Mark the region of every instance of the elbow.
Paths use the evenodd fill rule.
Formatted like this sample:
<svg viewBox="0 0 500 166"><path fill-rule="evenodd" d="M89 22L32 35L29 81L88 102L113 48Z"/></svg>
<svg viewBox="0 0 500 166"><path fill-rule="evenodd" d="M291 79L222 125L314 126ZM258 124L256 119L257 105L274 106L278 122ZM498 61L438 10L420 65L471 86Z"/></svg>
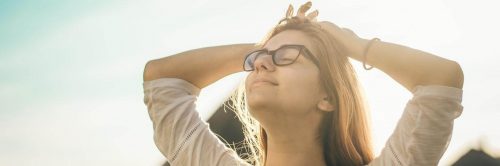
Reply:
<svg viewBox="0 0 500 166"><path fill-rule="evenodd" d="M457 62L453 61L452 62L444 71L446 71L442 73L445 74L440 77L442 78L437 80L441 80L441 84L445 86L453 87L461 89L463 89L464 80L464 76L463 71L461 67Z"/></svg>
<svg viewBox="0 0 500 166"><path fill-rule="evenodd" d="M455 66L454 73L453 71L454 78L454 82L456 82L456 86L454 86L461 89L463 88L464 80L464 76L463 71L460 65L456 62L454 62Z"/></svg>
<svg viewBox="0 0 500 166"><path fill-rule="evenodd" d="M145 65L143 73L143 81L147 81L152 80L155 78L155 74L154 63L155 60L151 60L149 61L145 64Z"/></svg>
<svg viewBox="0 0 500 166"><path fill-rule="evenodd" d="M457 62L453 61L448 61L450 62L445 65L441 65L432 69L428 72L427 73L425 77L421 77L417 83L417 84L424 85L438 85L458 88L463 90L464 76L463 71L461 67Z"/></svg>

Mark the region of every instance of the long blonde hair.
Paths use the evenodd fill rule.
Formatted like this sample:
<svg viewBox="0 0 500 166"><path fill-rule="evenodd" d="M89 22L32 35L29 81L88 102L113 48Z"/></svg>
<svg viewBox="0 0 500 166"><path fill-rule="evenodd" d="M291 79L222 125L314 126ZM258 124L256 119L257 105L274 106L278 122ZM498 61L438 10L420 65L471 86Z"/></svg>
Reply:
<svg viewBox="0 0 500 166"><path fill-rule="evenodd" d="M369 163L373 158L370 128L368 114L361 87L358 83L358 81L355 71L349 61L345 48L339 44L333 36L314 23L302 23L293 18L285 18L275 27L270 32L259 45L264 46L267 41L274 36L279 33L286 30L298 30L306 34L314 45L320 64L320 74L324 88L328 94L330 102L337 108L335 110L324 114L321 127L323 137L324 157L327 165L364 165ZM246 105L246 97L244 84L245 79L239 87L230 98L232 102L231 106L236 113L243 126L243 130L245 137L244 142L249 153L240 156L248 162L255 165L264 165L266 160L267 144L267 135L265 130L260 126L258 121L251 116Z"/></svg>

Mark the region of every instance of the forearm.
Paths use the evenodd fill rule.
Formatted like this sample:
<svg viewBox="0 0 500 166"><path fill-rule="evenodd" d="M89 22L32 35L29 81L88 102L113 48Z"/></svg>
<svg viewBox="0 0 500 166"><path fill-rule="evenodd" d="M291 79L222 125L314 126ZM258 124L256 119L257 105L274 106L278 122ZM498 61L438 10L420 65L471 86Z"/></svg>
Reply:
<svg viewBox="0 0 500 166"><path fill-rule="evenodd" d="M459 88L463 88L463 73L459 64L454 61L450 60L408 47L383 41L375 41L368 50L366 64L379 69L391 77L410 91L417 85L438 85L449 86ZM363 58L361 53L351 56L362 63ZM365 47L369 40L362 39L362 42Z"/></svg>
<svg viewBox="0 0 500 166"><path fill-rule="evenodd" d="M143 79L146 81L152 80L164 77L171 77L183 79L201 88L203 88L220 79L230 74L243 71L243 64L244 56L255 47L254 44L235 44L233 45L229 45L209 47L201 48L187 51L162 58L149 61L145 66Z"/></svg>

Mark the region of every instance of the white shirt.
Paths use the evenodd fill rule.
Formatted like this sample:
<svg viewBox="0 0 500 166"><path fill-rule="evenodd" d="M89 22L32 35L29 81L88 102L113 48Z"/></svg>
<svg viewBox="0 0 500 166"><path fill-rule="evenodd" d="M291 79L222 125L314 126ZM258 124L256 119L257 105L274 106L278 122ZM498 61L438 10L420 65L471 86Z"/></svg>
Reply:
<svg viewBox="0 0 500 166"><path fill-rule="evenodd" d="M195 108L195 102L201 89L185 80L174 78L161 78L155 80L145 81L143 85L144 91L144 102L147 106L149 115L153 123L155 144L172 166L180 165L193 166L220 166L249 165L239 157L235 151L225 146L209 128L208 124L202 120ZM437 165L448 146L452 133L454 120L461 115L463 108L461 104L463 91L459 88L436 85L428 85L424 86L418 85L412 90L413 96L408 102L400 119L394 131L387 141L379 156L377 156L368 166L409 165L429 166Z"/></svg>

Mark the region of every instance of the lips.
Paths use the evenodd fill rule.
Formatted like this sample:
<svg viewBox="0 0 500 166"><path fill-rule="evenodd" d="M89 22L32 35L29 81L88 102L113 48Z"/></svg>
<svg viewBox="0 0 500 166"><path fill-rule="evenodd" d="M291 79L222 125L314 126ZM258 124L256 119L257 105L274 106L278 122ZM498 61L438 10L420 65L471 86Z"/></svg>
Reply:
<svg viewBox="0 0 500 166"><path fill-rule="evenodd" d="M259 78L255 80L254 80L251 85L254 86L252 85L259 84L266 84L275 85L273 86L279 85L274 81L273 81L269 79Z"/></svg>

